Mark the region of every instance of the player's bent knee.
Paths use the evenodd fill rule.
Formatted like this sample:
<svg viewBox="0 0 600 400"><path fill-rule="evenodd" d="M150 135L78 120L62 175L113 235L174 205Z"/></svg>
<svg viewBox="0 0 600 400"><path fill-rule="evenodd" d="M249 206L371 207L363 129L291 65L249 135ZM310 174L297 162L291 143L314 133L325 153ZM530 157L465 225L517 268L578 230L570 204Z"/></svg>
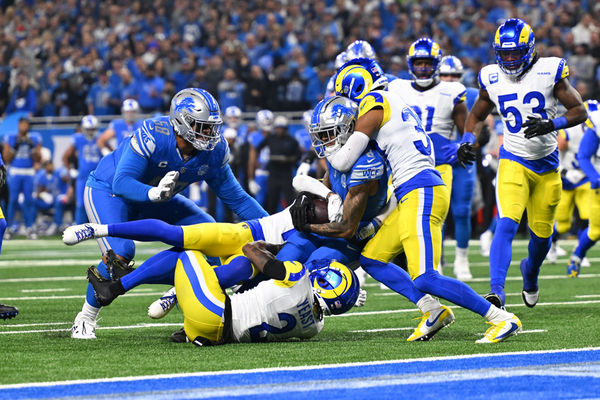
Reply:
<svg viewBox="0 0 600 400"><path fill-rule="evenodd" d="M425 293L431 293L435 289L436 285L437 278L440 274L435 270L429 270L424 273L418 276L413 280L417 288L421 291Z"/></svg>
<svg viewBox="0 0 600 400"><path fill-rule="evenodd" d="M596 241L600 240L600 226L590 226L588 230L588 236L590 240L595 242Z"/></svg>

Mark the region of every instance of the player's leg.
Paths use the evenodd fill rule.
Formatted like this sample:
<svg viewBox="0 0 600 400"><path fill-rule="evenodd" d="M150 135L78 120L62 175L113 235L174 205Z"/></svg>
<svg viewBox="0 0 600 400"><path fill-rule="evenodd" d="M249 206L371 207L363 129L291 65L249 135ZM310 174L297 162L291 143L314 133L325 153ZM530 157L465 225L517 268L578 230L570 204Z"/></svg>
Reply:
<svg viewBox="0 0 600 400"><path fill-rule="evenodd" d="M22 209L23 217L27 231L28 237L31 239L36 239L37 235L34 231L34 223L36 218L37 212L33 195L34 187L34 176L24 176L22 185L24 198Z"/></svg>
<svg viewBox="0 0 600 400"><path fill-rule="evenodd" d="M362 252L360 260L362 268L371 276L391 289L404 296L418 307L423 316L415 331L409 336L408 341L423 340L428 340L441 329L454 321L454 315L449 308L440 304L438 300L419 290L407 272L391 261L396 255L402 252L411 233L406 220L407 216L414 215L419 202L418 190L413 190L403 197L394 211L386 218L378 232L366 245Z"/></svg>
<svg viewBox="0 0 600 400"><path fill-rule="evenodd" d="M575 189L575 205L577 208L579 216L581 220L581 224L576 227L578 236L589 226L591 197L592 195L592 190L589 182L583 185L582 185ZM585 256L581 261L581 267L590 267L591 265L588 259ZM562 255L566 255L565 251L559 248L558 249L563 251Z"/></svg>
<svg viewBox="0 0 600 400"><path fill-rule="evenodd" d="M9 198L6 217L9 228L9 232L14 230L15 226L15 218L16 212L18 208L18 199L19 195L22 190L22 176L11 173L9 169L7 180L9 189Z"/></svg>
<svg viewBox="0 0 600 400"><path fill-rule="evenodd" d="M498 220L490 251L490 277L491 295L499 299L498 305L503 305L505 300L504 287L507 273L512 257L512 243L528 200L530 190L525 168L519 163L505 159L501 159L499 164L496 185L496 197L498 212Z"/></svg>
<svg viewBox="0 0 600 400"><path fill-rule="evenodd" d="M77 178L75 184L75 224L85 224L88 220L85 207L84 200L84 195L86 179Z"/></svg>
<svg viewBox="0 0 600 400"><path fill-rule="evenodd" d="M556 214L556 209L560 201L562 186L558 170L541 174L529 173L532 190L527 205L527 210L530 233L530 239L528 249L528 258L521 261L521 271L523 278L523 288L522 295L524 303L531 308L536 305L538 298L538 284L537 280L540 268L550 248L554 222Z"/></svg>
<svg viewBox="0 0 600 400"><path fill-rule="evenodd" d="M452 212L455 226L456 249L454 265L454 274L460 280L467 280L472 279L472 275L470 271L468 256L468 251L469 241L471 234L471 206L476 177L476 165L467 165L466 169L460 166L453 167L453 181L450 207Z"/></svg>
<svg viewBox="0 0 600 400"><path fill-rule="evenodd" d="M2 208L0 208L0 253L1 253L3 237L4 237L4 233L6 229L7 225L7 223L3 213Z"/></svg>
<svg viewBox="0 0 600 400"><path fill-rule="evenodd" d="M188 339L198 345L216 344L229 339L224 331L224 323L227 304L227 298L220 284L214 268L208 264L201 253L193 251L181 252L175 270L175 285L178 301L184 316L184 329Z"/></svg>
<svg viewBox="0 0 600 400"><path fill-rule="evenodd" d="M415 285L423 292L443 298L471 311L480 314L492 323L492 327L487 331L481 343L490 343L500 341L511 335L516 334L520 329L521 323L514 315L496 307L480 296L467 284L456 279L441 275L437 272L436 268L441 252L441 228L449 206L449 194L445 186L437 186L417 189L419 200L417 206L417 212L411 212L403 218L413 230L404 243L410 273L414 278Z"/></svg>
<svg viewBox="0 0 600 400"><path fill-rule="evenodd" d="M567 268L567 275L571 277L577 277L579 273L582 259L584 258L588 251L600 238L600 189L596 188L591 189L589 207L589 226L580 233L577 246L570 258Z"/></svg>
<svg viewBox="0 0 600 400"><path fill-rule="evenodd" d="M563 189L562 192L561 199L556 209L556 222L553 230L551 247L546 258L549 262L554 263L556 262L558 256L557 251L559 236L566 233L571 229L571 223L576 202L575 203L576 195L576 189L570 190Z"/></svg>

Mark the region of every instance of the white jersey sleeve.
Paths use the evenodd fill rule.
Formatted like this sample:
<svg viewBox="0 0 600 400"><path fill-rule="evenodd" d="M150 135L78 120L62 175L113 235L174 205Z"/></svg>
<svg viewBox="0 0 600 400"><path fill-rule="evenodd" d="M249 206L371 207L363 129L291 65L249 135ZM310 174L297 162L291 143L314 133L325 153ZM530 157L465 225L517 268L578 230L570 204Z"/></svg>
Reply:
<svg viewBox="0 0 600 400"><path fill-rule="evenodd" d="M553 93L555 84L562 79L568 77L569 73L568 67L564 59L552 57L538 59L520 79L514 79L503 73L496 64L486 66L480 71L479 78L480 87L487 91L502 118L505 130L503 147L510 153L526 160L536 160L544 158L554 152L557 147L557 131L530 139L525 139L523 124L531 117L554 119L557 114L557 101Z"/></svg>
<svg viewBox="0 0 600 400"><path fill-rule="evenodd" d="M254 289L231 296L232 320L232 326L234 341L243 342L277 341L292 338L308 339L318 334L324 326L323 317L318 304L315 305L315 300L307 269L299 262L284 262L287 272L286 278L282 280L270 280L262 282Z"/></svg>

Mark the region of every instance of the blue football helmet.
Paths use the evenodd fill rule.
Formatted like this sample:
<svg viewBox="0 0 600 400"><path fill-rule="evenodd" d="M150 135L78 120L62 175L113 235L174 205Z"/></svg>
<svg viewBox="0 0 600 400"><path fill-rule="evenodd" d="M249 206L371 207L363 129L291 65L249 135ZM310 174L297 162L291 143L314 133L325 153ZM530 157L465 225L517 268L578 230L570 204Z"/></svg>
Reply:
<svg viewBox="0 0 600 400"><path fill-rule="evenodd" d="M274 118L274 114L269 110L264 109L257 112L256 119L256 123L259 130L267 132L271 132L273 128Z"/></svg>
<svg viewBox="0 0 600 400"><path fill-rule="evenodd" d="M532 29L527 23L520 19L514 18L506 21L497 29L494 40L493 46L499 68L506 74L510 76L514 76L518 75L531 65L535 54L535 37Z"/></svg>
<svg viewBox="0 0 600 400"><path fill-rule="evenodd" d="M328 315L332 314L337 315L345 313L353 307L357 300L359 295L360 287L356 274L346 266L336 261L331 261L328 265L312 270L309 276L315 295L325 314Z"/></svg>
<svg viewBox="0 0 600 400"><path fill-rule="evenodd" d="M413 77L415 83L421 87L427 87L439 80L439 69L442 57L442 53L438 44L430 38L424 37L412 43L408 51L407 62L409 71ZM431 61L431 65L423 66L415 66L414 64L416 60L423 60L423 59Z"/></svg>
<svg viewBox="0 0 600 400"><path fill-rule="evenodd" d="M335 94L349 98L357 103L370 92L374 90L383 90L387 88L388 80L378 62L372 59L364 58L359 58L346 62L338 71L335 81Z"/></svg>
<svg viewBox="0 0 600 400"><path fill-rule="evenodd" d="M348 61L359 58L364 58L377 59L377 56L373 48L367 41L361 40L356 40L347 47L345 52L346 54L346 61Z"/></svg>
<svg viewBox="0 0 600 400"><path fill-rule="evenodd" d="M210 93L205 90L197 88L186 88L175 94L171 102L170 113L170 120L176 133L190 143L198 150L213 150L222 138L220 134L223 122L218 103Z"/></svg>
<svg viewBox="0 0 600 400"><path fill-rule="evenodd" d="M312 143L316 153L319 158L327 157L334 154L342 147L354 130L358 108L357 104L349 99L341 96L332 96L320 101L313 111L309 131Z"/></svg>
<svg viewBox="0 0 600 400"><path fill-rule="evenodd" d="M345 50L344 52L339 53L336 57L334 64L335 68L338 69L346 62L348 61Z"/></svg>
<svg viewBox="0 0 600 400"><path fill-rule="evenodd" d="M441 59L439 70L439 75L450 75L461 79L464 73L464 68L462 63L458 57L451 55L445 56Z"/></svg>

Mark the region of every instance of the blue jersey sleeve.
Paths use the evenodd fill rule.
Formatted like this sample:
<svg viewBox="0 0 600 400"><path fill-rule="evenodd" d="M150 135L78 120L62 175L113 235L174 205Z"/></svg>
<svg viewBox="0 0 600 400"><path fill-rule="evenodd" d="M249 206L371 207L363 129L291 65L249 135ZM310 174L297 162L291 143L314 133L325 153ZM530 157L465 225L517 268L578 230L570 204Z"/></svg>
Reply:
<svg viewBox="0 0 600 400"><path fill-rule="evenodd" d="M362 155L357 161L353 167L347 185L347 189L365 183L372 180L380 179L385 173L385 164L382 158L378 154L371 150L369 150Z"/></svg>
<svg viewBox="0 0 600 400"><path fill-rule="evenodd" d="M152 120L146 120L139 129L135 131L131 140L130 144L130 148L137 154L142 157L146 159L150 159L156 148L156 141L154 135L154 131L155 125Z"/></svg>
<svg viewBox="0 0 600 400"><path fill-rule="evenodd" d="M139 202L148 201L148 192L151 186L145 184L140 181L148 165L148 159L134 150L133 145L127 145L123 150L122 154L115 171L112 188L114 193L126 199Z"/></svg>
<svg viewBox="0 0 600 400"><path fill-rule="evenodd" d="M599 139L595 132L591 129L587 128L581 141L577 154L577 159L581 169L589 179L593 188L597 188L600 175L591 162L592 157L596 154L600 143Z"/></svg>

